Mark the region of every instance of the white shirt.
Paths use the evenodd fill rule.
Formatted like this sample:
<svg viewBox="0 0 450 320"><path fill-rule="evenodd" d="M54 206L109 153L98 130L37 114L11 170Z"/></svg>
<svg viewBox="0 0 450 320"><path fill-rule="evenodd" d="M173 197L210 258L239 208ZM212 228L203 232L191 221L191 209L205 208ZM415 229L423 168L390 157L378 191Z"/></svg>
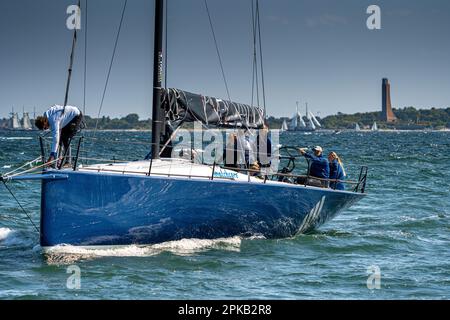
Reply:
<svg viewBox="0 0 450 320"><path fill-rule="evenodd" d="M241 131L238 135L237 148L239 152L238 153L238 159L240 159L241 160L237 163L245 163L245 155L248 155L248 158L249 164L253 164L256 160L256 142L254 136L248 133L242 133Z"/></svg>
<svg viewBox="0 0 450 320"><path fill-rule="evenodd" d="M64 107L59 105L55 105L45 112L44 115L48 120L51 131L52 137L53 138L52 142L51 153L57 153L59 145L61 128L62 129L68 124L77 116L79 116L81 112L78 108L71 106L66 106L64 110ZM63 115L63 110L65 111Z"/></svg>

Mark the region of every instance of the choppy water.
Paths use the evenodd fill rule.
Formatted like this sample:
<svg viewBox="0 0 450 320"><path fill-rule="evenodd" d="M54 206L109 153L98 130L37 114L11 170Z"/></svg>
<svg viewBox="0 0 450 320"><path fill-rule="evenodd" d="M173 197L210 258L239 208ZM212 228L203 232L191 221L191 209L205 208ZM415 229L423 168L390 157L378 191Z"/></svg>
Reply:
<svg viewBox="0 0 450 320"><path fill-rule="evenodd" d="M327 150L333 149L341 155L352 178L356 178L359 165L369 165L368 197L313 234L280 240L251 239L186 240L145 247L130 246L118 249L88 251L72 247L60 247L48 257L43 256L38 245L38 236L4 187L0 184L0 299L307 299L450 299L450 171L448 161L450 150L450 134L446 132L385 132L367 133L343 132L339 134L283 134L281 143L309 146L320 144ZM97 133L96 157L139 159L145 155L148 146L138 143L148 140L149 133L132 132L110 133ZM39 148L33 133L0 132L0 172L6 172L39 155ZM40 183L15 183L10 185L35 222L39 221ZM77 265L81 272L80 290L67 289L68 276L67 267ZM380 289L369 290L367 286L368 270L372 265L380 269Z"/></svg>

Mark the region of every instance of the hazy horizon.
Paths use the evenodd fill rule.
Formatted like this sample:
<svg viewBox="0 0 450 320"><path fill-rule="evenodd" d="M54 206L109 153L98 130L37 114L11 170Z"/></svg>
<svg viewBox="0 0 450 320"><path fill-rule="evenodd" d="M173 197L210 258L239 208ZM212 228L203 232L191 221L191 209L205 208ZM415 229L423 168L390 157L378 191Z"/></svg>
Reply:
<svg viewBox="0 0 450 320"><path fill-rule="evenodd" d="M268 116L289 117L294 113L298 100L303 111L306 101L314 113L323 117L330 114L381 111L381 79L386 76L390 81L393 108L413 106L418 109L445 108L450 107L450 44L447 39L450 28L450 2L442 0L426 1L380 1L352 0L338 1L260 0L262 37ZM21 114L23 106L31 114L35 106L37 114L43 113L50 105L63 103L72 36L72 32L66 28L66 8L77 0L4 0L0 16L0 117L7 117L12 107ZM151 117L153 47L154 1L142 0L129 0L110 80L101 116L122 117L136 112L142 120ZM203 0L168 0L168 86L219 98L227 98ZM232 100L249 104L251 100L252 61L251 1L232 1L208 0ZM88 30L86 111L89 116L97 118L98 111L120 17L123 1L88 0L89 26ZM76 51L69 104L83 108L84 34L84 14ZM366 10L371 3L381 7L381 30L369 30L366 25L367 15Z"/></svg>

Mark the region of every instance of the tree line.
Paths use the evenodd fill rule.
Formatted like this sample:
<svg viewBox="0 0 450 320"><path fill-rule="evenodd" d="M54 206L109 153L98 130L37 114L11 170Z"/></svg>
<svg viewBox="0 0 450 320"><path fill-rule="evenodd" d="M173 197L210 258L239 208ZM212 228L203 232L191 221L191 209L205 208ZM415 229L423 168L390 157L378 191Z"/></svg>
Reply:
<svg viewBox="0 0 450 320"><path fill-rule="evenodd" d="M362 127L372 125L375 121L380 128L399 127L412 127L410 128L431 127L436 129L443 128L450 128L450 108L442 109L433 108L419 110L413 107L407 107L400 109L392 109L399 121L394 124L388 124L381 121L381 112L370 112L364 113L346 114L339 112L335 115L328 116L323 118L317 117L325 129L354 129L356 122ZM119 129L151 130L151 119L140 120L139 115L133 113L121 118L110 118L108 115L98 119L85 116L85 121L88 129L93 129L97 126L98 130ZM284 120L289 121L289 117L274 118L276 117L268 117L268 123L271 129L280 129Z"/></svg>
<svg viewBox="0 0 450 320"><path fill-rule="evenodd" d="M411 127L412 129L425 127L437 129L442 128L450 128L450 108L442 109L433 108L429 109L423 109L419 110L411 106L400 109L392 109L398 120L396 123L390 124L381 121L381 112L371 112L365 113L345 114L341 113L323 118L321 122L325 128L334 129L347 129L354 128L357 122L360 126L371 126L375 121L380 128L401 127Z"/></svg>
<svg viewBox="0 0 450 320"><path fill-rule="evenodd" d="M139 115L133 113L121 118L114 118L112 119L108 116L103 116L102 118L96 119L86 115L85 117L86 129L96 129L96 125L99 130L129 129L146 130L151 130L151 119L143 120L139 120Z"/></svg>

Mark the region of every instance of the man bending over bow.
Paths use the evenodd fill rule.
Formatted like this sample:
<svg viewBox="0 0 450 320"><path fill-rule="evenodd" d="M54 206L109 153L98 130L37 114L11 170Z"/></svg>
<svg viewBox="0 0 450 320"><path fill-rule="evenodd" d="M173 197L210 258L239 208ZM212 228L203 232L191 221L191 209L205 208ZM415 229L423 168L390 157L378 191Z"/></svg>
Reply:
<svg viewBox="0 0 450 320"><path fill-rule="evenodd" d="M52 137L52 141L50 157L48 158L47 163L50 163L58 157L58 151L61 145L64 147L64 154L68 160L64 161L70 165L71 154L70 153L70 144L71 140L83 127L83 116L81 112L77 107L70 106L62 107L64 106L55 105L46 111L43 116L36 117L35 124L39 130L51 130Z"/></svg>

